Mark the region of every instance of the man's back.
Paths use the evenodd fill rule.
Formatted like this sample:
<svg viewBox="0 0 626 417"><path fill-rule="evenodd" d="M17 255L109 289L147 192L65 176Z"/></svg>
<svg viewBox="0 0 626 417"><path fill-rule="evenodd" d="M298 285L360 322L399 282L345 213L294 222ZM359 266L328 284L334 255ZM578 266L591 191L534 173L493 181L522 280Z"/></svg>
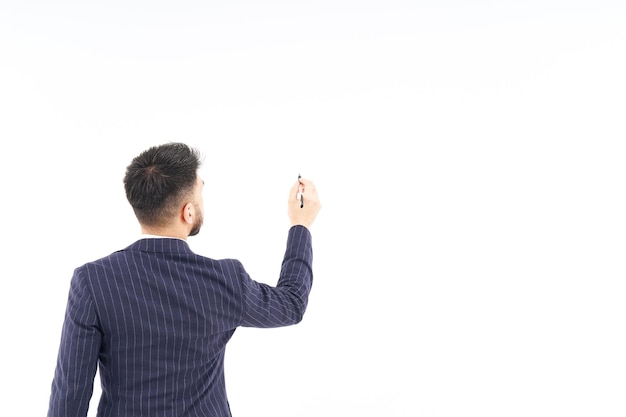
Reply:
<svg viewBox="0 0 626 417"><path fill-rule="evenodd" d="M306 228L297 226L290 229L286 253L278 285L274 288L251 280L239 262L231 259L215 260L194 254L184 240L167 238L153 238L141 239L125 249L76 269L72 281L61 345L58 369L65 369L67 374L56 371L49 416L66 416L85 415L92 391L96 357L99 361L102 389L98 416L230 416L224 381L224 354L226 345L237 326L272 327L294 324L300 321L304 312L312 282L311 266L312 256L310 234Z"/></svg>

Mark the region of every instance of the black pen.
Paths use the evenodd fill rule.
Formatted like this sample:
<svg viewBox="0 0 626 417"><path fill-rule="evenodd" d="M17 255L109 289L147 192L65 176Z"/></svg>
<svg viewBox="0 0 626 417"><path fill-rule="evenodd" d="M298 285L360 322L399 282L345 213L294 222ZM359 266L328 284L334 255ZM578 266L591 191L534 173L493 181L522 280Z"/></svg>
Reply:
<svg viewBox="0 0 626 417"><path fill-rule="evenodd" d="M300 195L300 208L303 208L303 197L301 192L299 193ZM301 176L302 175L298 174L298 181L300 180Z"/></svg>

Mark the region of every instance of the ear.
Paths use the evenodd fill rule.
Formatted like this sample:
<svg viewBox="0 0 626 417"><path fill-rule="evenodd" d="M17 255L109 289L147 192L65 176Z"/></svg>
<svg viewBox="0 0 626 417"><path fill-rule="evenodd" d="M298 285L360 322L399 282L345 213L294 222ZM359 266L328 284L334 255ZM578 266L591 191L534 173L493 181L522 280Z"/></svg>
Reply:
<svg viewBox="0 0 626 417"><path fill-rule="evenodd" d="M183 207L182 218L186 224L193 224L196 213L195 214L195 209L192 203L188 203Z"/></svg>

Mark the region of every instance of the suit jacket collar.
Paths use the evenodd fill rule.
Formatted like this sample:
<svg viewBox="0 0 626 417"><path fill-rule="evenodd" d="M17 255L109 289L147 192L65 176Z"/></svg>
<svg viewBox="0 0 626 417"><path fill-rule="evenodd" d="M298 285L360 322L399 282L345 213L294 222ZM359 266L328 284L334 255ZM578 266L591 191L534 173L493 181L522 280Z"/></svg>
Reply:
<svg viewBox="0 0 626 417"><path fill-rule="evenodd" d="M138 240L126 248L126 250L147 252L156 253L187 253L191 254L192 252L187 242L181 239L175 238L156 238L146 237Z"/></svg>

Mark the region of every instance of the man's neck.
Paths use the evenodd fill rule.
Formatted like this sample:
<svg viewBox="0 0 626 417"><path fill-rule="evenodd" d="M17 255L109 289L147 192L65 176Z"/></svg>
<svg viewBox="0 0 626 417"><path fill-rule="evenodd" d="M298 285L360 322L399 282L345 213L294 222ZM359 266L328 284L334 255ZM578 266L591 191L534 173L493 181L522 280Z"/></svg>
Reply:
<svg viewBox="0 0 626 417"><path fill-rule="evenodd" d="M176 238L181 239L186 241L189 232L175 228L162 228L146 227L142 225L141 228L141 235L149 235L159 237Z"/></svg>

